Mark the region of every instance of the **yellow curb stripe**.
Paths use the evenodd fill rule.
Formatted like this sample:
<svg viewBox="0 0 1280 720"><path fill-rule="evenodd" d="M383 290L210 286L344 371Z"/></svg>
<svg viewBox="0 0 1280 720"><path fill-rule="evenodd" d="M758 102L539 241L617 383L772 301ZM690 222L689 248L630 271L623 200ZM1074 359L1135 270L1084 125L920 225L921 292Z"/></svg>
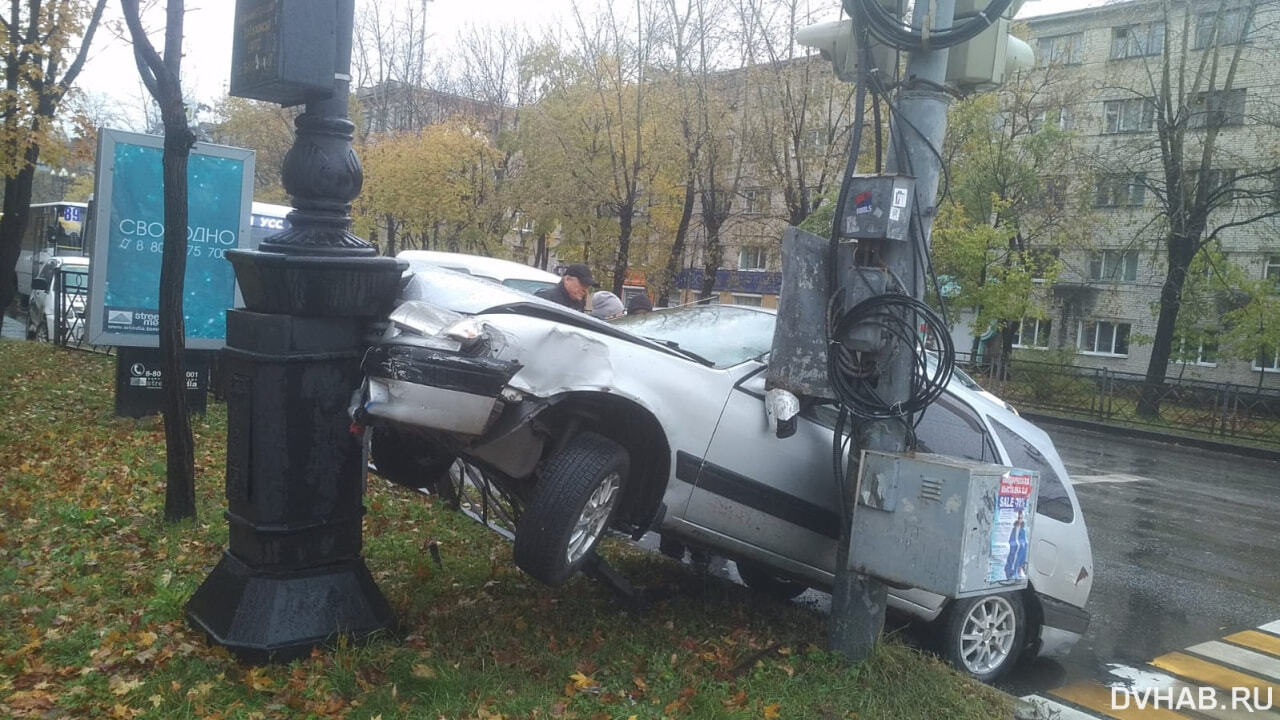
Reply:
<svg viewBox="0 0 1280 720"><path fill-rule="evenodd" d="M1153 659L1149 664L1196 682L1225 689L1240 688L1251 688L1251 693L1257 690L1265 701L1268 691L1273 695L1280 695L1280 686L1232 669L1178 652L1173 652Z"/></svg>
<svg viewBox="0 0 1280 720"><path fill-rule="evenodd" d="M1185 718L1192 717L1180 713L1160 708L1148 707L1139 711L1131 705L1126 708L1114 708L1111 689L1099 684L1080 683L1052 690L1048 694L1117 720L1128 720L1132 719L1155 720Z"/></svg>
<svg viewBox="0 0 1280 720"><path fill-rule="evenodd" d="M1229 642L1278 657L1280 657L1280 637L1252 630L1248 630L1230 635L1223 639Z"/></svg>

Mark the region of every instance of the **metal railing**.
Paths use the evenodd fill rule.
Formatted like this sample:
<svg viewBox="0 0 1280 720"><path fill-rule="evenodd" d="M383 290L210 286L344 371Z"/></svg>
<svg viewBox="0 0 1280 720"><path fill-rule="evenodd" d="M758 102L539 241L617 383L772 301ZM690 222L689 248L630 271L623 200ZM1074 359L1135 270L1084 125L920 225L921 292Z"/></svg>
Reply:
<svg viewBox="0 0 1280 720"><path fill-rule="evenodd" d="M87 311L89 306L88 289L78 281L72 282L72 275L82 279L85 274L70 271L60 267L56 285L53 291L54 325L50 334L50 341L61 346L105 354L112 354L114 347L92 345L88 342Z"/></svg>
<svg viewBox="0 0 1280 720"><path fill-rule="evenodd" d="M1231 383L1168 378L1162 384L1149 387L1143 374L1024 359L1016 356L998 371L991 366L973 362L957 353L957 363L986 388L1017 407L1112 423L1258 446L1280 448L1280 390L1245 386ZM1157 411L1153 414L1142 409L1153 405ZM1144 404L1144 391L1149 393Z"/></svg>

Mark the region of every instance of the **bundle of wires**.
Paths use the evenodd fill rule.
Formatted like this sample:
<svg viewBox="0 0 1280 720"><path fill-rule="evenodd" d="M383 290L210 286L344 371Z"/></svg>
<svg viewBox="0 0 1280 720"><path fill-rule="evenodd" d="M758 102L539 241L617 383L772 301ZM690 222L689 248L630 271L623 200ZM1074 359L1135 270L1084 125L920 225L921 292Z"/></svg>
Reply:
<svg viewBox="0 0 1280 720"><path fill-rule="evenodd" d="M877 0L842 0L843 8L859 27L865 27L870 36L889 46L902 50L935 50L953 47L972 39L990 27L1012 4L1012 0L992 0L982 11L958 25L938 30L917 30L904 23L900 15L896 16Z"/></svg>

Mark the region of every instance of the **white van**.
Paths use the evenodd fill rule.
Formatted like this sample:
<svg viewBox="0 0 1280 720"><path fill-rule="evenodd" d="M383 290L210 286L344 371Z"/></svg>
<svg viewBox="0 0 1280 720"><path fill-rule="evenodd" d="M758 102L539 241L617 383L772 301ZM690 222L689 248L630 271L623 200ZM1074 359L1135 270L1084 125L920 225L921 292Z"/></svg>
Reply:
<svg viewBox="0 0 1280 720"><path fill-rule="evenodd" d="M406 250L397 254L395 258L409 262L411 271L415 272L430 267L447 269L485 279L531 294L559 283L560 277L550 272L512 261L489 257L458 253L417 250Z"/></svg>
<svg viewBox="0 0 1280 720"><path fill-rule="evenodd" d="M89 259L82 257L54 257L47 260L31 279L30 296L28 307L27 338L44 342L56 340L61 336L63 342L80 342L84 339L86 303L88 291ZM62 303L61 327L59 332L57 309L58 298Z"/></svg>

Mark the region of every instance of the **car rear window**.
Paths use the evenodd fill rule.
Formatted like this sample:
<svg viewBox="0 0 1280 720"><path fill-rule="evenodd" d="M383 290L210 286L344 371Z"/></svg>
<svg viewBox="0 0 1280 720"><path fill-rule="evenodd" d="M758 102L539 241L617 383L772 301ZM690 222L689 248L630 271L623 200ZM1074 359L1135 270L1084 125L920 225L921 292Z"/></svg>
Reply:
<svg viewBox="0 0 1280 720"><path fill-rule="evenodd" d="M1019 468L1040 471L1040 485L1036 512L1065 523L1071 523L1074 518L1074 511L1062 480L1041 452L1029 441L1021 435L992 418L991 421L1001 442L1009 453L1012 464Z"/></svg>

